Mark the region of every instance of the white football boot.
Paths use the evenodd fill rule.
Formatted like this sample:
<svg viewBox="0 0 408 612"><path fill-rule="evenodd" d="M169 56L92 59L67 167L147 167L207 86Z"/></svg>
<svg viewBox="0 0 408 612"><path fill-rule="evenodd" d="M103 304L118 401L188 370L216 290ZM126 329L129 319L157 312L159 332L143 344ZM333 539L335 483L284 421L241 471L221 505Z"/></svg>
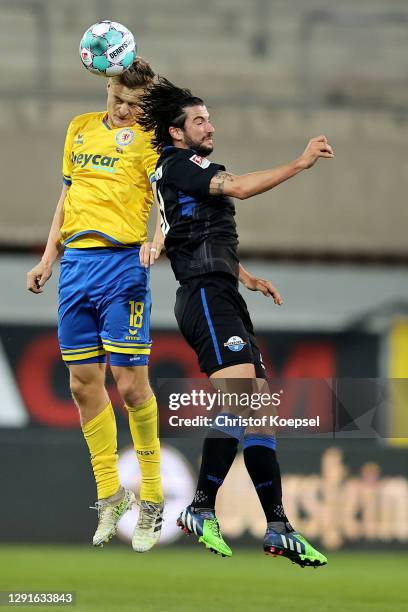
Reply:
<svg viewBox="0 0 408 612"><path fill-rule="evenodd" d="M161 531L163 518L164 502L157 503L149 501L141 500L138 504L140 509L138 520L133 533L132 544L133 549L137 552L145 552L151 549L159 540Z"/></svg>
<svg viewBox="0 0 408 612"><path fill-rule="evenodd" d="M117 529L117 525L121 517L137 502L133 491L121 487L120 491L106 500L100 500L96 502L94 507L98 512L98 526L93 538L93 545L102 547L104 543L107 543L116 533Z"/></svg>

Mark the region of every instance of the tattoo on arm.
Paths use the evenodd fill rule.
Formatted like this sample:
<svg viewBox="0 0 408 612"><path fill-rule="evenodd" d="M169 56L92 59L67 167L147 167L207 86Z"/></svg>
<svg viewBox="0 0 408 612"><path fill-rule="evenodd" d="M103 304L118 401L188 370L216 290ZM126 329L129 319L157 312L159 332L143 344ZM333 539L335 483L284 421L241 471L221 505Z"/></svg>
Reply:
<svg viewBox="0 0 408 612"><path fill-rule="evenodd" d="M210 183L210 195L222 195L224 192L224 184L226 180L231 182L235 179L233 175L225 171L220 171L215 174Z"/></svg>

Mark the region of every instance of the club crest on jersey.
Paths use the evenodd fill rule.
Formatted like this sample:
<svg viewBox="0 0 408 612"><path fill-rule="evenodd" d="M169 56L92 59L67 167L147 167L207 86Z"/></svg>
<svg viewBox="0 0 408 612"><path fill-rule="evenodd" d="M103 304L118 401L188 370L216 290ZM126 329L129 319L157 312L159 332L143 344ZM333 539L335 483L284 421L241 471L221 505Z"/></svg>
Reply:
<svg viewBox="0 0 408 612"><path fill-rule="evenodd" d="M226 347L230 350L234 352L237 352L242 350L247 343L240 337L238 336L232 336L224 343L224 347Z"/></svg>
<svg viewBox="0 0 408 612"><path fill-rule="evenodd" d="M117 144L123 147L132 143L135 137L135 134L133 130L129 128L124 128L117 133L115 138Z"/></svg>
<svg viewBox="0 0 408 612"><path fill-rule="evenodd" d="M74 144L83 144L84 142L84 138L82 134L78 133L76 136L76 139L74 140Z"/></svg>
<svg viewBox="0 0 408 612"><path fill-rule="evenodd" d="M211 162L207 159L200 156L196 154L193 155L193 156L188 159L200 167L204 169L208 168Z"/></svg>

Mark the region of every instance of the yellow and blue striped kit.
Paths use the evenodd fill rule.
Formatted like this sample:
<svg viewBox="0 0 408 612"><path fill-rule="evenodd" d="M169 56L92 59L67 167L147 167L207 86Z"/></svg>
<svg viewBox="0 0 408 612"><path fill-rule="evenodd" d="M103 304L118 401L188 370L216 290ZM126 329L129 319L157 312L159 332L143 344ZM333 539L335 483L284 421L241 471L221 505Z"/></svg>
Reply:
<svg viewBox="0 0 408 612"><path fill-rule="evenodd" d="M70 123L66 137L63 162L63 180L69 188L64 203L64 219L61 231L62 240L66 248L61 263L59 289L58 334L63 359L68 365L106 361L106 353L110 353L110 364L122 366L147 365L151 349L150 328L151 299L149 285L149 271L141 266L139 260L140 245L146 240L148 217L152 203L151 183L155 180L154 175L158 155L151 145L150 137L136 125L116 129L108 123L106 112L77 116Z"/></svg>

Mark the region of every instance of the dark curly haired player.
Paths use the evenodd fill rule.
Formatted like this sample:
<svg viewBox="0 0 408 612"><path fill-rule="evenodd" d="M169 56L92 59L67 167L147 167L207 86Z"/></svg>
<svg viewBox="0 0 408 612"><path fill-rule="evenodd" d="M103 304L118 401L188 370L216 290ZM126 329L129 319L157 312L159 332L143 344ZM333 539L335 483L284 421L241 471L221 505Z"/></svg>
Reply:
<svg viewBox="0 0 408 612"><path fill-rule="evenodd" d="M157 187L167 254L180 287L177 292L175 312L180 330L197 354L201 368L218 388L224 384L242 389L264 384L264 370L247 307L238 290L238 279L250 290L259 291L281 305L280 293L267 281L253 277L240 265L237 252L238 239L234 217L235 211L231 196L242 200L269 190L315 164L320 157L333 158L333 151L324 135L311 139L303 153L293 162L272 169L237 176L227 172L224 166L207 160L214 147L214 128L203 100L195 96L187 89L178 88L164 78L160 78L141 98L139 122L143 129L154 132L153 143L161 153L156 168ZM178 523L184 530L195 533L207 547L225 556L233 554L222 537L214 509L216 496L235 458L239 441L243 438L244 460L266 516L267 526L264 542L264 551L284 556L300 565L319 566L327 563L327 559L310 545L305 538L293 530L283 509L280 471L276 455L276 441L273 429L246 429L238 426L216 426L204 441L202 460L196 493L192 502L180 515ZM238 411L229 410L233 418Z"/></svg>

